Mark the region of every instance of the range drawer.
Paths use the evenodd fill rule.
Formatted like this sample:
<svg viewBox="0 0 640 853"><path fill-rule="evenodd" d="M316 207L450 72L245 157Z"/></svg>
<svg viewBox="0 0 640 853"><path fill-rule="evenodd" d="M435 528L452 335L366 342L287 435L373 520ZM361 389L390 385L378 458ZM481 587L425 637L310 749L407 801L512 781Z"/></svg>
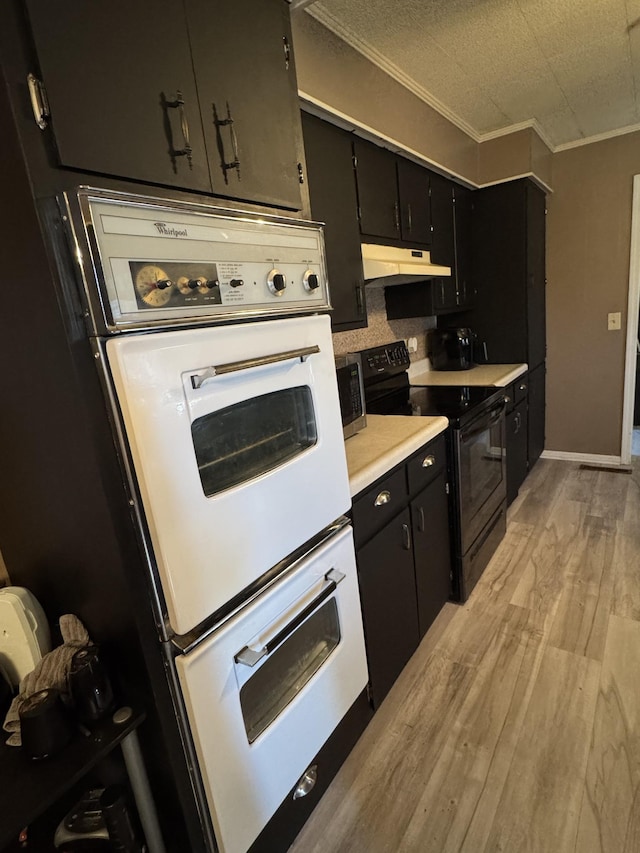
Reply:
<svg viewBox="0 0 640 853"><path fill-rule="evenodd" d="M376 483L356 498L353 504L353 522L356 549L365 542L406 506L408 499L405 471L406 467L402 466Z"/></svg>
<svg viewBox="0 0 640 853"><path fill-rule="evenodd" d="M437 476L446 466L446 449L445 436L442 434L433 440L407 461L407 474L409 491L411 495L415 495L434 480Z"/></svg>

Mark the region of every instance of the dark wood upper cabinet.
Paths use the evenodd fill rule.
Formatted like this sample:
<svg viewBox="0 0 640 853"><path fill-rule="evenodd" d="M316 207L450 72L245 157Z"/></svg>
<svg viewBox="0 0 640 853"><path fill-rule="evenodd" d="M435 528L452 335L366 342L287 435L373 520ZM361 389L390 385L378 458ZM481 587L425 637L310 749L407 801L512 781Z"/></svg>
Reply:
<svg viewBox="0 0 640 853"><path fill-rule="evenodd" d="M431 246L431 258L432 262L453 267L455 254L453 182L436 173L430 172L430 188L432 224L433 228Z"/></svg>
<svg viewBox="0 0 640 853"><path fill-rule="evenodd" d="M474 195L472 257L474 285L477 290L477 296L469 324L487 346L488 361L494 363L526 362L531 370L545 359L545 197L543 192L528 179L504 183L477 191Z"/></svg>
<svg viewBox="0 0 640 853"><path fill-rule="evenodd" d="M299 210L301 204L298 164L302 138L292 42L287 4L281 0L186 0L186 5L194 67L214 194Z"/></svg>
<svg viewBox="0 0 640 853"><path fill-rule="evenodd" d="M461 310L466 309L473 303L474 292L472 282L471 260L473 191L455 184L453 189L454 199L454 238L455 248L452 274L455 284L456 307Z"/></svg>
<svg viewBox="0 0 640 853"><path fill-rule="evenodd" d="M148 182L204 191L211 189L185 14L181 2L160 6L150 0L115 0L109 3L78 3L71 0L28 0L27 5L33 36L50 107L53 132L60 163L64 166ZM188 143L192 149L190 159L182 152Z"/></svg>
<svg viewBox="0 0 640 853"><path fill-rule="evenodd" d="M54 140L61 166L296 210L301 208L299 162L302 169L302 141L288 11L285 0L187 0L179 3L159 5L148 0L115 0L109 3L77 3L70 0L26 0L41 75L48 98Z"/></svg>
<svg viewBox="0 0 640 853"><path fill-rule="evenodd" d="M360 229L363 235L397 240L401 237L400 224L400 214L397 185L396 156L391 152L356 137L353 144L356 170L358 199L360 218Z"/></svg>
<svg viewBox="0 0 640 853"><path fill-rule="evenodd" d="M429 193L429 172L423 167L403 158L397 157L398 193L400 213L401 237L404 242L420 245L431 245L431 209Z"/></svg>
<svg viewBox="0 0 640 853"><path fill-rule="evenodd" d="M338 331L366 326L367 322L357 206L357 200L352 151L352 134L307 113L302 113L302 122L312 217L325 223L324 232L332 313L332 328Z"/></svg>

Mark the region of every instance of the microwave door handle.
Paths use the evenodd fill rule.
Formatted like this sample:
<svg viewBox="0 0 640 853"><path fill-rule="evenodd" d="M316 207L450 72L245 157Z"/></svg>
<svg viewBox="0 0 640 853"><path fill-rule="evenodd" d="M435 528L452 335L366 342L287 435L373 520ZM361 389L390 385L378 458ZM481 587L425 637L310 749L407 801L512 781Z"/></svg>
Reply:
<svg viewBox="0 0 640 853"><path fill-rule="evenodd" d="M207 381L217 376L295 359L305 362L309 356L320 352L320 348L315 344L314 346L306 347L274 354L218 365L211 366L198 373L191 375L191 383L193 388L197 390Z"/></svg>
<svg viewBox="0 0 640 853"><path fill-rule="evenodd" d="M482 423L478 426L473 426L467 430L463 429L462 434L465 439L470 438L485 431L486 429L490 428L500 420L506 407L506 401L501 401L499 405L489 410L489 416L488 420L482 419Z"/></svg>
<svg viewBox="0 0 640 853"><path fill-rule="evenodd" d="M256 665L260 660L272 652L289 636L296 630L319 605L323 601L333 593L339 583L344 579L345 575L332 568L324 577L327 584L321 592L305 607L282 629L273 637L265 643L263 647L257 650L247 646L235 655L234 659L237 663L252 667Z"/></svg>

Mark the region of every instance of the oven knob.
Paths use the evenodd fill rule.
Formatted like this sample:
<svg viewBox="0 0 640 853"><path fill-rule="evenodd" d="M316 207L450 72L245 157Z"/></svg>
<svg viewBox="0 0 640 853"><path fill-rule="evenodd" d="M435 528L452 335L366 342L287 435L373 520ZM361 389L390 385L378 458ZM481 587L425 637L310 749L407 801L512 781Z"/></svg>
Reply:
<svg viewBox="0 0 640 853"><path fill-rule="evenodd" d="M230 286L233 288L239 287L244 285L244 281L241 279L231 279L230 282Z"/></svg>
<svg viewBox="0 0 640 853"><path fill-rule="evenodd" d="M192 290L197 289L205 284L205 280L201 278L196 279L192 279L188 281L188 288Z"/></svg>
<svg viewBox="0 0 640 853"><path fill-rule="evenodd" d="M217 279L213 280L207 280L204 286L208 289L212 289L216 287L219 287L219 281L220 280Z"/></svg>
<svg viewBox="0 0 640 853"><path fill-rule="evenodd" d="M281 296L286 287L286 281L285 276L276 269L274 269L268 274L267 281L269 289L274 295Z"/></svg>
<svg viewBox="0 0 640 853"><path fill-rule="evenodd" d="M173 282L169 279L161 279L156 282L156 287L161 290L163 290L172 286Z"/></svg>
<svg viewBox="0 0 640 853"><path fill-rule="evenodd" d="M304 273L303 280L303 285L306 291L311 292L319 287L319 282L318 275L310 270L308 270Z"/></svg>

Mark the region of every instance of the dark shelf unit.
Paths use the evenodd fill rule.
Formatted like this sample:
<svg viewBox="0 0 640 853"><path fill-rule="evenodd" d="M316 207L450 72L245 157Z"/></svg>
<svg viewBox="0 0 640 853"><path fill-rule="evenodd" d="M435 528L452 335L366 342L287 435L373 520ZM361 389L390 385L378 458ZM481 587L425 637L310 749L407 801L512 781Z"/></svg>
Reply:
<svg viewBox="0 0 640 853"><path fill-rule="evenodd" d="M103 724L88 735L78 732L73 740L57 755L38 761L30 760L21 748L0 744L0 789L2 793L2 810L0 814L0 850L16 839L24 827L31 824L60 799L143 722L145 713L135 709L127 721L119 724L110 721Z"/></svg>

